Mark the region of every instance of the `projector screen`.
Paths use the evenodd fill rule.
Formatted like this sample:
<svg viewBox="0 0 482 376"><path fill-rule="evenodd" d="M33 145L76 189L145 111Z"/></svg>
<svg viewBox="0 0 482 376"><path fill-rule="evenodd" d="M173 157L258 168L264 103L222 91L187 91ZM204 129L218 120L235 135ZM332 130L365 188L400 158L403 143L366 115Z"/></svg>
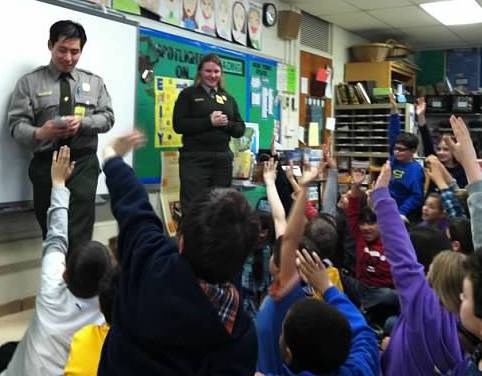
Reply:
<svg viewBox="0 0 482 376"><path fill-rule="evenodd" d="M47 65L50 60L50 52L47 46L50 25L57 21L68 19L81 23L86 30L87 40L77 67L90 71L102 77L111 96L115 118L115 125L109 132L99 135L99 153L109 139L133 129L135 112L137 56L138 31L137 23L103 12L94 8L61 1L16 0L6 3L0 15L0 28L2 55L0 62L0 71L2 75L0 82L0 117L2 124L0 131L0 204L19 202L32 200L32 190L28 175L28 167L32 154L23 147L19 146L11 136L7 121L7 112L9 101L17 80L23 75L42 65ZM100 174L97 194L107 194L104 174ZM127 163L132 164L132 154L126 157Z"/></svg>

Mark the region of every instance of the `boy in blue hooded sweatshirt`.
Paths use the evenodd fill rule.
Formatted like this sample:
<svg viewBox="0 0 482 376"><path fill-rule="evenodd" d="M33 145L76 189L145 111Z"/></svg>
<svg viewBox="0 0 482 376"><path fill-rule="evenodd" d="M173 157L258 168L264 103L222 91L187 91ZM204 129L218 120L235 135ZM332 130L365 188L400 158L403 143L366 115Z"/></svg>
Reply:
<svg viewBox="0 0 482 376"><path fill-rule="evenodd" d="M280 351L283 360L278 373L266 373L265 376L282 376L349 375L371 376L380 374L379 365L379 354L377 340L374 332L370 329L362 315L346 296L338 291L331 281L321 260L314 251L311 256L305 249L301 252L297 251L297 264L300 277L312 287L318 294L322 296L324 301L311 298L302 298L292 305L287 313L282 325L282 331L279 341ZM278 338L272 338L273 343L278 342Z"/></svg>
<svg viewBox="0 0 482 376"><path fill-rule="evenodd" d="M418 221L424 197L424 182L425 178L423 168L418 162L414 160L414 155L418 146L418 137L410 133L400 132L400 118L393 93L389 97L391 105L389 132L390 161L392 170L392 178L389 185L389 191L391 196L395 199L401 216L406 222L413 220Z"/></svg>

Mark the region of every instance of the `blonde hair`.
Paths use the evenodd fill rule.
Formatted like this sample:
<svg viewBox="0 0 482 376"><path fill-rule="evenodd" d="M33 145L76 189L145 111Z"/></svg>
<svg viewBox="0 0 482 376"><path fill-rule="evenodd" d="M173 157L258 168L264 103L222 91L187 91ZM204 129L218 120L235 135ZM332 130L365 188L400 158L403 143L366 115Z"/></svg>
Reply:
<svg viewBox="0 0 482 376"><path fill-rule="evenodd" d="M432 261L427 277L429 283L439 298L443 306L450 312L457 314L459 313L460 301L460 295L462 291L463 282L465 275L465 271L463 265L466 256L460 253L451 251L442 251Z"/></svg>

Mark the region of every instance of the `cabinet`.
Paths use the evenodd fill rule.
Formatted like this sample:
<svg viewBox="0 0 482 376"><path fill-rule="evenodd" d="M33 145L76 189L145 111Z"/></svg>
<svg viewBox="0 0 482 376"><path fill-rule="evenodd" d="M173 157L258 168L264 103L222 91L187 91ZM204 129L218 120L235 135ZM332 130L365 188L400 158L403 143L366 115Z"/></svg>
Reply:
<svg viewBox="0 0 482 376"><path fill-rule="evenodd" d="M345 66L344 78L346 82L353 81L376 81L376 87L393 87L393 81L404 83L405 89L407 90L413 95L415 94L416 82L416 72L414 68L401 61L384 61L380 62L358 62L346 63Z"/></svg>
<svg viewBox="0 0 482 376"><path fill-rule="evenodd" d="M349 182L349 172L351 168L365 168L370 172L373 179L379 171L382 165L389 156L388 134L390 111L390 104L375 104L371 105L339 105L335 107L335 116L336 120L335 139L334 147L340 173L339 183L344 184ZM414 132L414 106L410 104L400 104L399 109L401 128L407 132Z"/></svg>

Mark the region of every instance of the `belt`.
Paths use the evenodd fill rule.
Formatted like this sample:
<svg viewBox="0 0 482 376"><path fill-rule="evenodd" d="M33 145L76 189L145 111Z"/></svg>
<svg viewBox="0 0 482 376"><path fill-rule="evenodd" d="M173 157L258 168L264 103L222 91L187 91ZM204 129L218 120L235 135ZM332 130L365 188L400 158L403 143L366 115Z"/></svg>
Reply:
<svg viewBox="0 0 482 376"><path fill-rule="evenodd" d="M70 150L70 159L72 160L76 160L88 155L95 155L96 151L92 149L88 148L84 148L82 149L78 149ZM53 152L55 151L51 150L45 150L47 151L35 152L34 154L34 158L42 160L52 160Z"/></svg>

